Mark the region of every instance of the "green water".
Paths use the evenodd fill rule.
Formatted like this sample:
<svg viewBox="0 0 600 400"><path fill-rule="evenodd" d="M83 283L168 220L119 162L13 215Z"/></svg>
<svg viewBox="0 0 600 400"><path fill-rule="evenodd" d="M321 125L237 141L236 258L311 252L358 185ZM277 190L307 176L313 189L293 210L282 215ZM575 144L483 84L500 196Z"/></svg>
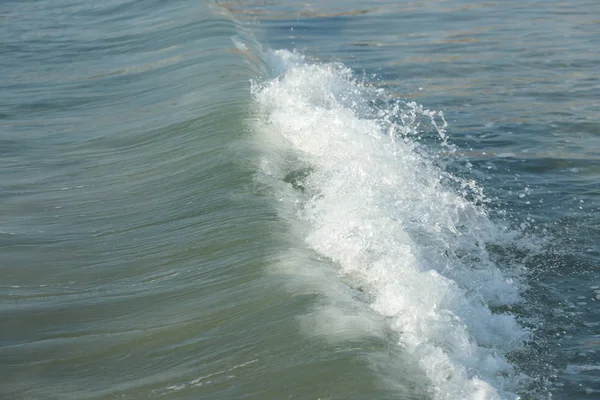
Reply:
<svg viewBox="0 0 600 400"><path fill-rule="evenodd" d="M487 260L503 281L512 282L511 270L521 268L519 300L512 304L513 291L495 293L499 304L488 303L486 288L463 284L416 288L415 293L448 290L456 298L473 293L490 315L468 308L460 317L469 330L487 317L507 313L532 334L520 351L502 352L511 345L500 333L479 348L496 350L511 364L507 388L494 387L482 398L591 399L598 395L599 248L598 165L600 150L596 40L598 36L597 3L579 0L573 5L531 1L501 5L465 2L363 2L161 1L117 0L95 3L78 0L41 0L28 2L8 1L0 5L0 395L1 399L449 399L457 392L433 383L437 371L406 340L407 330L426 319L383 311L369 261L347 273L344 254L397 258L399 267L414 254L425 277L441 255L435 243L447 244L450 268L476 270ZM391 110L391 99L415 100L430 110L443 110L452 148L444 147L428 125L405 141L414 144L415 163L407 167L386 153L368 149L349 158L342 139L329 157L364 167L406 168L406 174L422 174L423 192L458 193L456 203L429 203L397 186L396 210L380 225L373 215L392 205L388 192L365 195L350 210L373 204L349 235L334 236L354 214L335 216L336 204L319 204L329 188L351 186L357 194L384 187L369 180L336 181L338 170L311 153L310 143L265 133L275 125L312 141L327 143L332 132L349 132L362 124L351 118ZM329 80L316 81L326 68L313 66L313 75L272 95L274 104L261 104L260 88L281 72L269 48L297 49L307 55L306 65L338 60L354 70L359 79L386 91L380 96L335 75ZM457 224L457 234L448 240L443 223L454 218L455 209L482 210L474 192L456 189L472 178L486 195L485 224L474 217L473 226L510 229L544 243L534 250L520 248L521 242L491 243L462 253L451 245L472 234ZM377 244L355 241L356 247L338 248L368 227L388 227L391 220L399 226ZM450 365L472 378L488 373L460 360ZM335 108L327 102L355 95L360 107ZM314 113L296 113L299 99L306 99ZM321 222L335 227L330 238L320 236ZM422 339L426 345L445 341L442 334ZM393 242L406 233L412 240ZM531 377L516 384L519 373ZM331 112L331 119L312 118Z"/></svg>

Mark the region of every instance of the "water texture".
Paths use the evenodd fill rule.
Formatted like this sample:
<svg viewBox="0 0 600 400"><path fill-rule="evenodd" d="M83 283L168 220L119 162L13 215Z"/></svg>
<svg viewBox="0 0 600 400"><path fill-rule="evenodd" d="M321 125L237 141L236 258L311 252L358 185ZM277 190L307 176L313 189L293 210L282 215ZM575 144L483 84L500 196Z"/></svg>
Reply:
<svg viewBox="0 0 600 400"><path fill-rule="evenodd" d="M600 278L600 205L600 86L596 43L600 43L600 6L595 2L509 1L497 3L459 1L285 1L111 1L95 4L75 0L4 1L0 7L0 395L7 399L588 399L600 397Z"/></svg>

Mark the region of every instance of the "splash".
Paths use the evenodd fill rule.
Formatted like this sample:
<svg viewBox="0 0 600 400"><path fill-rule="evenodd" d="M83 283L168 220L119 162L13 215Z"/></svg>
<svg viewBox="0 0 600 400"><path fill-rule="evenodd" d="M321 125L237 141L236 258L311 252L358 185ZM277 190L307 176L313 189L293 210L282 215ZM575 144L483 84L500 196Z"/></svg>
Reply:
<svg viewBox="0 0 600 400"><path fill-rule="evenodd" d="M439 399L517 399L515 392L522 378L507 358L508 354L521 348L530 335L509 312L499 312L520 301L520 281L518 271L508 268L500 269L488 252L488 245L513 240L510 231L490 219L486 211L474 197L481 197L475 183L451 176L426 155L417 137L430 134L447 147L446 121L442 113L429 110L418 104L386 100L385 93L357 81L351 70L340 64L319 64L287 50L270 53L271 66L277 77L254 87L254 96L264 113L259 129L263 156L260 179L269 182L280 205L281 216L294 226L307 247L339 268L340 275L363 293L355 302L366 302L369 313L382 317L382 324L398 333L401 345L416 361L428 379L432 397ZM333 336L367 322L369 332L376 330L377 320L353 317L351 324L330 324ZM335 279L324 274L321 285L336 287ZM329 296L340 296L339 290L325 290Z"/></svg>

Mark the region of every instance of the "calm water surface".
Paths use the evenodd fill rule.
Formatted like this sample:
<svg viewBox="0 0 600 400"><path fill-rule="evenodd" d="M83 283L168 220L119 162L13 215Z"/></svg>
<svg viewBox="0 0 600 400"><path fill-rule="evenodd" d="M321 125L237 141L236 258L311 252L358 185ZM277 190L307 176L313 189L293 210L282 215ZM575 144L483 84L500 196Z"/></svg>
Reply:
<svg viewBox="0 0 600 400"><path fill-rule="evenodd" d="M13 399L589 399L600 398L600 82L599 74L600 2L583 0L478 2L460 1L168 1L113 0L95 4L78 0L3 1L0 10L0 398Z"/></svg>

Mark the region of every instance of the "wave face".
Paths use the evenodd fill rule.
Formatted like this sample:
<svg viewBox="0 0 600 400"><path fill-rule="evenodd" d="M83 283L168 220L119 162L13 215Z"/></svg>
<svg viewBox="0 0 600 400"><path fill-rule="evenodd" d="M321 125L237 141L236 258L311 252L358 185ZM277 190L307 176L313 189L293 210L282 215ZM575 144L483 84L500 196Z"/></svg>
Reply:
<svg viewBox="0 0 600 400"><path fill-rule="evenodd" d="M268 182L279 204L281 216L290 223L291 231L299 232L306 246L339 268L340 280L349 284L355 293L354 301L367 303L369 314L385 317L365 328L358 323L338 324L340 319L357 317L324 312L324 330L339 325L346 331L353 330L374 333L378 330L390 329L397 333L399 344L416 363L429 382L429 394L436 399L515 399L520 384L526 379L507 359L511 352L521 349L531 335L508 310L519 301L523 283L517 268L497 264L487 248L496 243L516 242L518 235L490 219L473 183L447 173L435 157L426 155L416 137L431 134L445 142L443 114L425 109L421 105L388 100L384 93L359 82L350 70L342 65L313 63L300 55L286 51L274 51L269 54L275 78L254 86L254 96L265 115L259 126L259 140L263 150L259 180ZM327 297L339 296L335 281L330 281L331 290L320 288ZM332 307L340 303L331 298Z"/></svg>

